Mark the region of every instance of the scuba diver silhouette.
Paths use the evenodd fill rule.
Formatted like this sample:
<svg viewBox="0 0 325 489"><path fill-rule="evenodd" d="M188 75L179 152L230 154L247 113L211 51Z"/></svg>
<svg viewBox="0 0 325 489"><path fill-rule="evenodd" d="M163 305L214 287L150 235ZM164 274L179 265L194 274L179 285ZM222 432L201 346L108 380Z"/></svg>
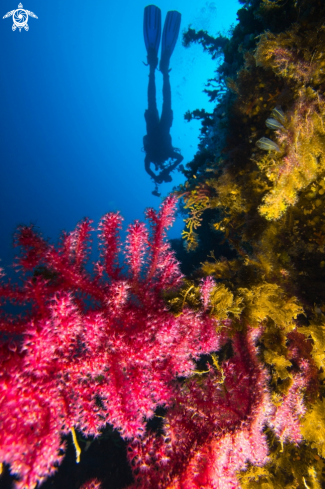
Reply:
<svg viewBox="0 0 325 489"><path fill-rule="evenodd" d="M146 154L145 159L145 169L150 176L155 182L156 186L152 194L159 197L158 184L165 182L171 182L172 178L170 174L181 162L183 158L178 149L172 146L172 140L169 132L173 121L173 112L171 106L171 90L169 78L169 64L170 58L176 44L179 32L181 18L181 14L176 11L168 11L165 21L162 38L162 45L159 69L163 76L163 105L160 119L156 101L155 71L158 65L158 53L161 36L161 12L159 8L154 5L150 5L144 8L144 22L143 26L145 43L147 51L147 64L150 68L148 90L148 108L145 112L146 127L147 133L143 139L144 150ZM155 166L155 171L161 170L159 174L155 174L150 167L152 162ZM171 160L169 164L166 161Z"/></svg>

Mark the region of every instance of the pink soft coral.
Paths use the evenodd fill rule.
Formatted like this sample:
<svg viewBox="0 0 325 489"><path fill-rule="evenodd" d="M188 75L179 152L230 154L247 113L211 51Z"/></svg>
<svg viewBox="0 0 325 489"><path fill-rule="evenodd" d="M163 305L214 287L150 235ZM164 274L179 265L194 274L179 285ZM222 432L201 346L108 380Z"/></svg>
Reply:
<svg viewBox="0 0 325 489"><path fill-rule="evenodd" d="M85 268L89 251L90 221L84 220L72 233L64 235L58 248L48 244L30 228L19 228L15 243L23 248L19 261L24 280L22 288L5 283L0 290L0 296L31 305L31 311L17 321L8 316L2 318L1 327L3 331L18 333L21 339L3 344L1 348L0 405L0 460L11 465L11 471L20 477L17 487L32 488L53 472L62 457L61 436L77 428L87 435L98 435L102 427L108 422L118 429L124 438L139 438L144 432L146 419L152 417L157 406L172 406L174 399L174 379L178 376L190 376L195 366L193 359L219 348L219 343L213 319L188 310L176 319L167 309L161 296L162 289L177 287L183 280L177 262L165 239L165 231L173 222L176 200L171 197L166 199L158 213L150 209L146 213L151 223L151 234L142 223L136 222L129 227L124 253L127 270L123 273L119 263L120 242L118 233L122 220L118 213L105 215L99 226L101 258L95 265L95 272L92 277ZM34 270L33 276L28 276L28 270Z"/></svg>
<svg viewBox="0 0 325 489"><path fill-rule="evenodd" d="M222 376L219 370L210 366L206 378L200 382L194 379L187 380L176 395L173 408L169 410L164 421L164 435L159 437L149 434L143 441L130 443L128 454L136 476L136 484L131 487L145 489L153 488L194 489L234 489L240 487L235 472L244 469L247 461L261 466L267 461L268 449L266 438L263 432L263 428L273 410L269 397L267 386L267 375L257 359L253 338L256 334L256 330L251 330L246 334L237 333L233 341L234 356L222 364Z"/></svg>
<svg viewBox="0 0 325 489"><path fill-rule="evenodd" d="M124 250L118 235L123 221L118 212L105 215L99 224L100 256L91 275L87 269L91 224L86 218L72 233L64 235L58 248L50 245L30 228L20 227L15 242L22 250L18 263L22 276L22 285L4 284L0 287L0 299L30 306L25 315L18 318L2 315L0 329L12 338L0 345L0 461L10 465L11 472L20 476L16 488L30 489L53 473L62 459L65 448L61 437L71 432L78 452L75 428L87 435L97 436L107 423L119 430L122 437L129 440L128 456L135 480L134 487L145 489L233 489L240 487L235 474L248 463L262 465L267 461L268 449L263 429L268 423L282 442L300 440L299 418L304 412L302 390L312 376L311 361L299 361L299 352L304 346L297 335L292 335L290 351L301 372L295 376L282 405L276 409L269 401L267 372L259 360L256 344L263 329L243 325L243 330L227 337L231 320L219 321L211 316L210 296L216 284L209 276L200 283L202 309L197 311L186 308L176 318L167 308L162 297L163 290L179 288L183 278L174 255L165 239L166 230L172 223L177 200L169 196L162 205L158 213L150 209L147 214L151 224L151 231L138 221L129 226ZM161 434L146 432L146 424L159 406L167 408ZM206 372L197 375L195 362L204 354L211 354ZM219 364L214 353L229 342L232 354ZM125 256L124 269L121 264L121 251ZM98 485L97 481L90 482L90 487Z"/></svg>

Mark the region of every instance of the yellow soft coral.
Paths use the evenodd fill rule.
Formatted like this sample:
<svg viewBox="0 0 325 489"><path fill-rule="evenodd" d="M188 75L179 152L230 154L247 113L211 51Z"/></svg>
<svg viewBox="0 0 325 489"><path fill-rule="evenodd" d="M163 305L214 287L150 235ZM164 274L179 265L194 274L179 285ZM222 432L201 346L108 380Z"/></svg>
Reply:
<svg viewBox="0 0 325 489"><path fill-rule="evenodd" d="M302 423L302 427L301 431L304 438L310 444L312 448L316 448L319 456L325 458L325 400L324 398L321 400L317 400L308 410L304 418Z"/></svg>
<svg viewBox="0 0 325 489"><path fill-rule="evenodd" d="M247 318L247 322L253 326L257 326L267 318L273 320L278 327L282 327L284 331L288 332L295 328L295 324L294 320L298 314L303 313L303 309L298 303L296 297L286 297L281 288L275 284L265 283L261 285L252 287L251 289L241 288L238 289L238 293L242 296L246 307L243 312L244 316Z"/></svg>
<svg viewBox="0 0 325 489"><path fill-rule="evenodd" d="M186 246L188 251L197 249L198 243L198 237L194 230L198 228L201 224L203 212L211 206L209 191L206 186L199 185L192 190L184 193L179 194L179 197L183 197L185 204L184 209L189 209L189 217L183 220L185 221L187 230L182 230L182 236L186 241Z"/></svg>
<svg viewBox="0 0 325 489"><path fill-rule="evenodd" d="M302 29L298 24L294 24L292 28L284 32L277 34L269 32L264 33L261 37L255 53L256 60L258 65L272 69L276 75L286 78L306 83L313 79L316 84L321 83L324 79L324 69L323 51L325 44L325 26L320 26L319 29Z"/></svg>
<svg viewBox="0 0 325 489"><path fill-rule="evenodd" d="M271 152L259 161L258 165L273 184L273 188L264 196L263 203L259 208L260 214L270 220L275 220L282 216L289 205L296 204L298 197L298 193L316 179L325 169L325 100L310 88L299 90L299 95L292 108L287 115L286 129L277 131L277 138L281 151L275 155Z"/></svg>
<svg viewBox="0 0 325 489"><path fill-rule="evenodd" d="M290 443L286 444L282 447L280 443L275 440L267 430L271 441L271 447L270 460L264 467L258 467L249 465L246 471L242 471L237 475L242 489L321 489L322 473L324 466L323 461L316 455L314 450L304 444L298 451L297 447Z"/></svg>
<svg viewBox="0 0 325 489"><path fill-rule="evenodd" d="M211 308L211 313L217 317L221 320L227 318L229 313L238 318L243 308L242 302L242 298L238 297L234 299L234 294L230 291L222 284L220 284L213 288L210 296Z"/></svg>
<svg viewBox="0 0 325 489"><path fill-rule="evenodd" d="M308 327L303 327L299 328L299 332L311 337L313 341L313 349L311 354L318 368L325 369L325 318L322 314L319 319L316 316Z"/></svg>

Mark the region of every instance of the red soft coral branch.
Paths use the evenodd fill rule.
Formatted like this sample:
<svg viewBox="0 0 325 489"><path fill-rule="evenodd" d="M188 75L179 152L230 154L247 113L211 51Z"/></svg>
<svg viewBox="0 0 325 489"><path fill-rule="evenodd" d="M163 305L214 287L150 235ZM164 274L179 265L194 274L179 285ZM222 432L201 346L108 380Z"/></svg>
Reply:
<svg viewBox="0 0 325 489"><path fill-rule="evenodd" d="M167 265L164 261L165 256L168 251L168 246L164 243L164 239L166 236L166 231L173 223L177 200L175 197L168 196L166 199L158 214L151 208L146 211L146 217L151 220L152 237L149 243L150 251L150 264L148 269L147 280L151 280L155 275L159 276L163 267ZM175 269L174 271L174 275L170 269L171 275L170 280L175 276ZM172 257L170 254L168 264L173 265L170 263ZM159 285L163 286L165 285L161 284Z"/></svg>
<svg viewBox="0 0 325 489"><path fill-rule="evenodd" d="M97 265L102 271L105 270L108 277L114 279L118 278L119 273L118 260L118 254L120 250L120 241L119 232L122 228L122 223L123 219L118 212L114 213L107 213L101 220L98 227L99 233L99 245L101 253L101 258L104 262L103 264L99 262Z"/></svg>
<svg viewBox="0 0 325 489"><path fill-rule="evenodd" d="M26 315L21 331L22 340L1 345L0 404L0 460L11 465L11 470L20 476L19 487L30 488L52 472L60 461L61 436L78 427L86 435L98 435L102 427L109 421L126 438L141 437L145 431L146 419L152 417L157 406L170 406L175 396L173 382L178 375L189 376L195 367L193 359L218 348L219 341L215 331L215 321L190 311L176 318L167 310L160 293L164 287L175 287L183 281L178 264L165 239L165 231L172 223L176 202L175 198L167 198L158 213L150 209L147 214L151 221L151 234L138 222L129 227L127 242L125 247L127 274L123 274L118 265L120 217L118 213L105 215L100 224L101 255L93 276L84 267L89 253L90 221L84 219L71 234L65 234L57 248L47 243L31 229L20 228L15 242L22 247L19 264L26 276L22 287L4 285L2 290L7 298L31 304L32 312ZM28 276L28 270L34 271L33 277ZM27 404L31 413L26 416Z"/></svg>
<svg viewBox="0 0 325 489"><path fill-rule="evenodd" d="M76 268L80 268L84 266L87 261L90 251L90 233L92 230L91 225L91 221L86 218L77 225L76 229L72 232L68 234L63 235L62 240L62 244L63 254L69 258L69 262L73 262Z"/></svg>
<svg viewBox="0 0 325 489"><path fill-rule="evenodd" d="M49 244L31 228L20 227L15 241L22 249L18 262L23 280L22 287L8 283L0 286L0 299L31 305L29 312L17 320L4 314L0 323L2 331L20 334L0 345L0 461L9 464L12 472L19 476L18 489L32 489L56 470L63 457L62 436L79 429L86 436L98 436L102 428L108 423L118 430L123 438L130 440L128 455L135 478L136 487L152 489L162 488L238 488L236 472L243 469L247 462L262 465L267 459L267 446L262 427L268 422L282 441L299 441L299 417L303 414L302 389L313 372L308 362L303 363L281 407L275 410L269 400L266 372L257 357L256 341L261 330L249 328L227 340L228 319L222 324L209 314L211 293L216 283L209 277L201 282L202 310L196 311L186 308L176 318L167 308L162 297L162 290L179 287L183 279L178 263L166 239L166 231L173 221L176 204L176 198L168 197L157 212L149 208L147 215L151 223L150 232L138 220L129 227L125 246L121 244L119 235L122 219L119 213L109 213L99 223L100 257L91 274L86 268L92 224L87 219L81 222L73 232L64 235L58 247ZM197 380L195 360L220 349L228 341L232 342L233 355L219 365L214 355L206 373ZM146 424L159 406L167 408L162 437L146 432ZM304 346L297 335L291 335L292 358ZM118 259L122 250L125 257L124 270Z"/></svg>
<svg viewBox="0 0 325 489"><path fill-rule="evenodd" d="M127 241L125 249L125 255L130 268L131 273L131 277L134 282L138 282L140 275L141 269L144 263L144 259L147 253L148 233L146 227L142 222L136 221L133 225L129 226L128 230L128 234Z"/></svg>
<svg viewBox="0 0 325 489"><path fill-rule="evenodd" d="M184 386L180 387L175 397L174 407L168 411L164 421L164 434L160 437L149 434L141 443L137 441L130 444L128 452L129 459L136 472L136 483L133 487L138 489L161 488L181 489L185 488L234 489L240 487L235 473L245 468L247 461L261 466L267 461L268 448L263 429L269 416L273 411L267 387L268 376L257 359L255 346L256 330L251 329L247 334L237 334L233 341L234 357L222 364L223 376L222 380L219 371L211 367L205 379L199 383L193 379L187 381Z"/></svg>

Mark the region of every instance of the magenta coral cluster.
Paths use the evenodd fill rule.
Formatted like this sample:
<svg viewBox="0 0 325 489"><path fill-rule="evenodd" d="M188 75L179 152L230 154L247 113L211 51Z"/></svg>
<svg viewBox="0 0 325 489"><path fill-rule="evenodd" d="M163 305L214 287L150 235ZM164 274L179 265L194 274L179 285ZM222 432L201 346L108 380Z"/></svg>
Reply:
<svg viewBox="0 0 325 489"><path fill-rule="evenodd" d="M300 440L298 411L303 412L303 404L295 405L304 384L304 377L297 377L278 412L271 403L267 387L268 375L258 358L256 344L262 328L248 328L231 338L233 356L219 365L214 353L231 340L227 337L228 319L221 322L209 315L209 294L215 284L209 276L201 282L202 307L198 312L185 307L177 316L169 311L163 299L163 291L177 289L182 283L183 275L166 239L166 231L173 221L176 205L175 197L167 197L158 212L148 209L146 215L150 222L150 231L138 221L128 227L126 243L123 249L119 236L122 220L120 213L110 213L104 216L99 225L100 258L90 274L86 267L90 251L91 221L83 220L72 233L63 235L58 247L49 244L30 227L20 227L14 241L21 251L18 260L22 281L20 286L8 282L1 285L0 298L28 306L28 312L18 319L5 313L1 318L1 328L10 338L2 341L0 352L0 461L9 465L12 473L18 476L17 489L32 489L55 472L64 455L65 447L61 436L72 433L79 459L80 454L75 429L85 436L98 436L108 422L128 441L128 457L137 488L239 488L236 473L248 463L262 465L267 461L268 447L263 429L267 422L280 438L296 442ZM166 408L161 435L146 430L146 423L160 406ZM196 362L204 354L212 354L213 360L203 377L196 370ZM89 487L99 487L99 481L89 481ZM120 264L124 253L124 267Z"/></svg>
<svg viewBox="0 0 325 489"><path fill-rule="evenodd" d="M224 362L221 372L209 366L209 374L201 385L194 379L190 380L176 393L174 407L167 413L164 425L165 431L164 436L158 439L152 434L139 442L128 452L131 463L135 457L135 466L140 470L136 478L138 483L133 487L150 488L158 487L189 488L223 488L228 489L239 487L235 472L244 467L247 462L262 465L267 461L268 448L265 436L262 431L268 416L272 411L266 384L266 373L257 360L254 339L257 331L251 330L247 336L236 334L233 343L234 354L230 361Z"/></svg>

